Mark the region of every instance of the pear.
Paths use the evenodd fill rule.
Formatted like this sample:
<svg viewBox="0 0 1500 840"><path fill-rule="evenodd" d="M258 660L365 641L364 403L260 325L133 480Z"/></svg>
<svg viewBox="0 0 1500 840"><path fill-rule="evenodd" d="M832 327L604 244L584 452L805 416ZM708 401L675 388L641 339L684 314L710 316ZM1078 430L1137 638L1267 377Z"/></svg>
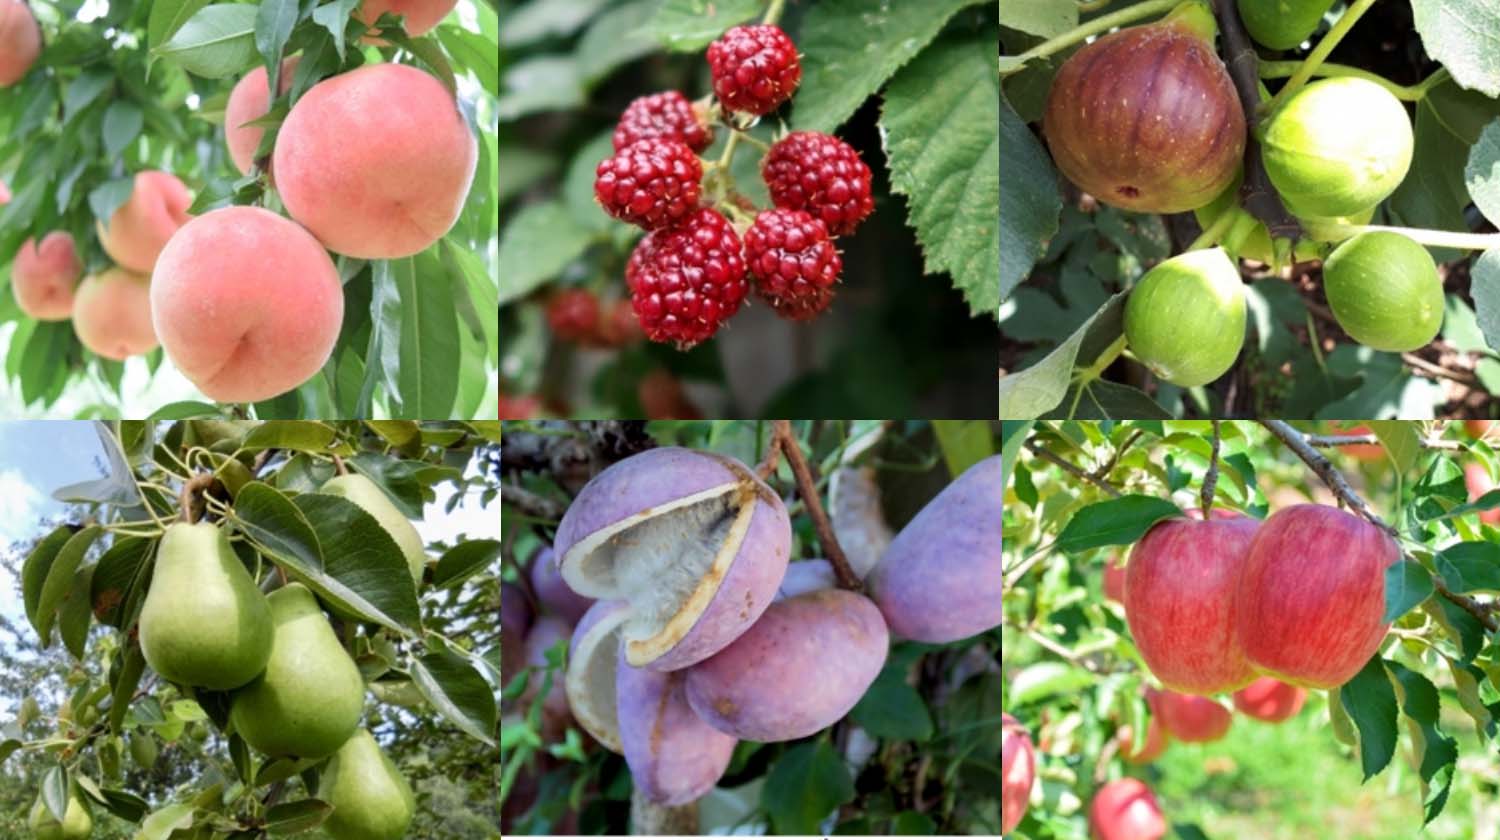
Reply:
<svg viewBox="0 0 1500 840"><path fill-rule="evenodd" d="M323 758L338 749L356 729L363 711L365 687L362 675L337 638L311 591L301 583L291 583L268 596L275 628L270 658L264 673L233 695L230 718L237 732L256 750L270 757Z"/></svg>
<svg viewBox="0 0 1500 840"><path fill-rule="evenodd" d="M28 824L35 840L82 840L91 834L93 824L89 810L74 786L70 791L64 819L60 821L49 811L39 795L30 812Z"/></svg>
<svg viewBox="0 0 1500 840"><path fill-rule="evenodd" d="M382 750L368 730L360 729L336 753L323 773L317 796L334 807L322 828L335 840L396 840L403 837L415 810L414 796L406 780Z"/></svg>
<svg viewBox="0 0 1500 840"><path fill-rule="evenodd" d="M352 473L331 478L321 487L321 492L346 498L375 518L392 537L407 559L414 582L420 584L427 559L423 540L413 525L388 497L383 490L370 479L362 475Z"/></svg>
<svg viewBox="0 0 1500 840"><path fill-rule="evenodd" d="M267 600L233 550L223 531L216 525L202 522L195 524L177 523L169 526L159 545L154 575L139 618L139 638L145 659L158 674L175 683L217 690L231 690L247 684L264 669L271 652L272 632L271 614Z"/></svg>

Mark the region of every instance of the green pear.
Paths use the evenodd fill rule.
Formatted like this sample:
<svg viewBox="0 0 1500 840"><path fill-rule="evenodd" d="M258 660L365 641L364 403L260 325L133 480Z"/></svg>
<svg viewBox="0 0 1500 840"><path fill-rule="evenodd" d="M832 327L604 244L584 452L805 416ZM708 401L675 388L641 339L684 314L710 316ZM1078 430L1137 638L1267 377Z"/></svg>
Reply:
<svg viewBox="0 0 1500 840"><path fill-rule="evenodd" d="M339 750L330 761L321 778L317 797L333 806L333 810L322 828L336 840L396 840L403 837L415 811L415 799L407 781L384 753L368 730L360 729Z"/></svg>
<svg viewBox="0 0 1500 840"><path fill-rule="evenodd" d="M291 583L268 596L275 628L270 658L264 673L233 695L230 718L237 732L256 750L270 757L322 758L339 749L356 729L363 711L365 687L362 675L337 638L311 591L301 583Z"/></svg>
<svg viewBox="0 0 1500 840"><path fill-rule="evenodd" d="M420 584L426 561L424 542L413 525L388 497L382 489L366 476L351 473L330 479L321 487L321 492L346 498L373 516L392 537L406 557L414 582Z"/></svg>
<svg viewBox="0 0 1500 840"><path fill-rule="evenodd" d="M216 525L201 522L196 524L177 523L169 526L159 545L154 575L139 618L139 637L145 659L157 673L171 682L217 690L230 690L245 685L264 669L271 652L272 620L267 600L233 550L223 531Z"/></svg>
<svg viewBox="0 0 1500 840"><path fill-rule="evenodd" d="M59 821L47 808L39 795L30 812L28 823L34 840L81 840L90 836L93 825L89 810L74 786L70 791L68 802L63 820Z"/></svg>

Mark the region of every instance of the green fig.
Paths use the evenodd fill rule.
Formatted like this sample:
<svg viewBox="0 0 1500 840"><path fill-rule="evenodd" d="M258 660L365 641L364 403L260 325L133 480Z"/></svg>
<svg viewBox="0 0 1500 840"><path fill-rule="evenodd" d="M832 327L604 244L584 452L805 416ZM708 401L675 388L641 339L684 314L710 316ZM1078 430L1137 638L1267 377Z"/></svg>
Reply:
<svg viewBox="0 0 1500 840"><path fill-rule="evenodd" d="M88 807L78 793L75 785L70 791L64 819L59 820L49 811L39 795L30 812L28 824L35 840L81 840L90 836L93 825Z"/></svg>
<svg viewBox="0 0 1500 840"><path fill-rule="evenodd" d="M202 522L195 524L177 523L169 526L159 545L154 575L139 618L139 636L144 657L156 672L171 682L217 690L230 690L245 685L264 669L271 652L272 630L271 612L266 599L236 555L223 531L216 525Z"/></svg>
<svg viewBox="0 0 1500 840"><path fill-rule="evenodd" d="M1340 245L1324 263L1323 280L1328 303L1341 327L1359 343L1384 352L1406 352L1426 346L1437 336L1443 322L1445 306L1444 288L1431 255L1422 244L1395 232L1377 231L1359 234Z"/></svg>
<svg viewBox="0 0 1500 840"><path fill-rule="evenodd" d="M393 538L407 559L415 583L420 583L427 559L423 540L413 525L388 497L382 489L366 476L351 473L330 479L321 487L321 492L346 498L373 516Z"/></svg>
<svg viewBox="0 0 1500 840"><path fill-rule="evenodd" d="M292 583L272 593L269 598L275 629L270 659L263 674L233 695L230 718L236 730L253 749L272 757L322 758L335 752L355 730L363 711L365 687L362 675L337 638L309 588L299 583Z"/></svg>
<svg viewBox="0 0 1500 840"><path fill-rule="evenodd" d="M1243 284L1237 269L1220 247L1187 252L1160 263L1145 274L1130 293L1126 303L1123 327L1128 345L1139 361L1148 366L1158 377L1182 387L1196 387L1215 380L1230 369L1238 356L1245 338L1247 310Z"/></svg>
<svg viewBox="0 0 1500 840"><path fill-rule="evenodd" d="M1255 41L1271 49L1284 50L1296 47L1313 34L1324 15L1332 5L1333 0L1238 0L1239 13L1246 30Z"/></svg>
<svg viewBox="0 0 1500 840"><path fill-rule="evenodd" d="M411 789L404 777L382 750L368 730L360 729L342 746L330 761L321 778L317 797L333 806L332 812L322 827L335 840L396 840L403 837L415 811L415 800Z"/></svg>

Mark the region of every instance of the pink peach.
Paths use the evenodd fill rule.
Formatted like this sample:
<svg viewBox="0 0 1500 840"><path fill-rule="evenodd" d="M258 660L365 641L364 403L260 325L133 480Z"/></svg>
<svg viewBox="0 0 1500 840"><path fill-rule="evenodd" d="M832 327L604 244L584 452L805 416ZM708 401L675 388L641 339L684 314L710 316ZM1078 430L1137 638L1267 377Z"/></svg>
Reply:
<svg viewBox="0 0 1500 840"><path fill-rule="evenodd" d="M39 26L29 7L18 0L0 0L0 87L13 85L25 76L41 52L41 34Z"/></svg>
<svg viewBox="0 0 1500 840"><path fill-rule="evenodd" d="M17 304L25 314L39 320L66 320L72 316L75 288L83 272L83 266L78 256L72 235L62 231L54 231L44 237L39 245L30 237L23 243L15 258L12 268L12 285Z"/></svg>
<svg viewBox="0 0 1500 840"><path fill-rule="evenodd" d="M120 266L139 273L151 273L158 256L168 240L191 217L187 212L193 198L183 182L171 174L154 170L137 173L130 197L112 214L107 227L102 223L95 223L102 247Z"/></svg>
<svg viewBox="0 0 1500 840"><path fill-rule="evenodd" d="M112 268L84 279L76 291L72 315L75 332L84 346L102 357L119 360L149 352L159 344L152 327L147 277L118 268Z"/></svg>
<svg viewBox="0 0 1500 840"><path fill-rule="evenodd" d="M255 155L264 134L265 129L247 124L266 115L270 107L270 99L266 68L262 65L250 71L232 89L225 110L225 137L230 157L242 174L248 174L253 166ZM284 95L291 87L292 75L301 56L293 56L282 61L277 90Z"/></svg>

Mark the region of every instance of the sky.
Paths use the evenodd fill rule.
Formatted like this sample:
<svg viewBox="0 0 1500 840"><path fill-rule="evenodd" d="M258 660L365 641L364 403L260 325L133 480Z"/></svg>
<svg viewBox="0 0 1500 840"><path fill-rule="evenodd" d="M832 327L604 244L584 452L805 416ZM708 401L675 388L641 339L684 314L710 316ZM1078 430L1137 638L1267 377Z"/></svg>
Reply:
<svg viewBox="0 0 1500 840"><path fill-rule="evenodd" d="M40 530L38 523L46 517L62 512L67 506L52 499L55 488L103 477L106 461L93 421L4 421L0 423L0 550L9 550L12 544L36 537ZM472 539L500 537L500 522L497 512L486 513L472 494L450 513L444 511L453 492L452 485L438 485L436 502L428 505L423 520L414 523L426 542L450 540L462 533ZM25 625L19 583L8 571L0 568L0 612ZM0 715L5 711L5 700L0 697Z"/></svg>

